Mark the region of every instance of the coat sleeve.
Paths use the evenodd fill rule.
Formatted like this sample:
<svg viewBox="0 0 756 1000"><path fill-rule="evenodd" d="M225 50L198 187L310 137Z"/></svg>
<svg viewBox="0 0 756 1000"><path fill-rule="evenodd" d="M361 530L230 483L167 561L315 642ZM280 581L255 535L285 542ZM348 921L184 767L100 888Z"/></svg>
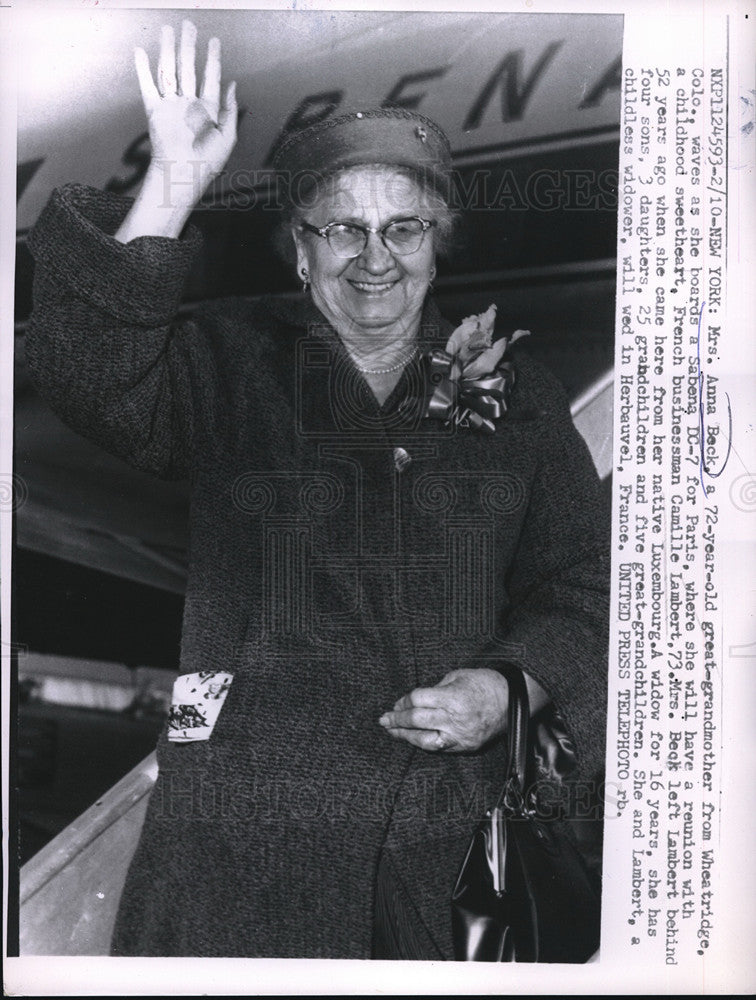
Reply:
<svg viewBox="0 0 756 1000"><path fill-rule="evenodd" d="M26 355L32 381L57 414L75 430L136 467L168 479L190 476L194 441L200 419L205 423L211 418L213 365L210 347L195 321L177 322L176 315L186 279L201 242L195 229L180 239L140 237L124 245L112 237L132 201L79 185L68 185L55 191L30 235L29 248L35 260L34 305L26 339Z"/></svg>
<svg viewBox="0 0 756 1000"><path fill-rule="evenodd" d="M510 649L518 651L512 659L548 692L567 725L574 742L580 777L592 778L603 768L605 747L610 562L609 549L609 513L588 448L572 422L567 399L556 379L530 360L522 373L530 384L526 394L541 413L537 435L538 458L523 528L507 580L508 603L502 622L504 637Z"/></svg>

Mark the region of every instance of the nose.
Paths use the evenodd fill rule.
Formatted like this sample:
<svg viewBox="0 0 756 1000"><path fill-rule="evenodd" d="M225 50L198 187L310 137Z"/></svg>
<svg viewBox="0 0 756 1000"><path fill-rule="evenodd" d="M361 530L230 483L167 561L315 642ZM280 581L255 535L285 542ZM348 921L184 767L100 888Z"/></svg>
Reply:
<svg viewBox="0 0 756 1000"><path fill-rule="evenodd" d="M394 257L383 243L379 233L368 233L367 244L358 259L358 266L371 274L380 275L391 269L395 263Z"/></svg>

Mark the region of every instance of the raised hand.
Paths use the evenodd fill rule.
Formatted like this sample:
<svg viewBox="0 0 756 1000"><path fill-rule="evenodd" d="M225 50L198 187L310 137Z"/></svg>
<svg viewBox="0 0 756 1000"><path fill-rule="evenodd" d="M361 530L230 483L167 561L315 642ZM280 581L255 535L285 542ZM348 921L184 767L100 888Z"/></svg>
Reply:
<svg viewBox="0 0 756 1000"><path fill-rule="evenodd" d="M221 70L220 43L217 38L210 38L201 88L198 93L196 67L196 26L186 19L182 24L181 37L177 55L173 28L167 25L162 27L156 81L152 75L147 54L143 48L135 49L135 65L147 118L152 151L150 166L135 206L115 236L125 243L139 235L177 236L208 185L222 170L236 142L237 109L235 83L229 84L221 101Z"/></svg>
<svg viewBox="0 0 756 1000"><path fill-rule="evenodd" d="M218 174L225 164L236 141L236 113L235 82L228 85L223 106L220 100L221 67L219 39L211 38L208 44L206 64L201 90L197 92L195 61L197 30L191 21L183 21L177 65L173 27L167 25L162 27L156 86L151 73L147 54L141 47L135 50L136 68L148 122L153 158L183 169L187 163L199 162L208 181Z"/></svg>

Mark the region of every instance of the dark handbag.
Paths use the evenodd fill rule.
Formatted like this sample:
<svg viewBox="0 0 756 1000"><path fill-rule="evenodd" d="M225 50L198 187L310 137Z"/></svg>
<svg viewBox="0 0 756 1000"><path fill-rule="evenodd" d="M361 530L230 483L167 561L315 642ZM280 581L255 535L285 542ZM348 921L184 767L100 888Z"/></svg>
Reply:
<svg viewBox="0 0 756 1000"><path fill-rule="evenodd" d="M508 735L508 759L505 783L498 801L475 830L452 895L452 928L455 960L463 961L540 962L582 963L588 960L598 948L600 936L600 897L580 853L559 821L543 821L526 789L529 716L529 702L524 678L519 668L507 666L501 669L509 684Z"/></svg>

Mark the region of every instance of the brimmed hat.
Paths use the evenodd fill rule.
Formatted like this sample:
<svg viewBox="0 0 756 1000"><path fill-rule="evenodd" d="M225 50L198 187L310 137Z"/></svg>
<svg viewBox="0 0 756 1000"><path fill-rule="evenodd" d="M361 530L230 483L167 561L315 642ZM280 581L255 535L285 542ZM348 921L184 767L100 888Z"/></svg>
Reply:
<svg viewBox="0 0 756 1000"><path fill-rule="evenodd" d="M451 152L448 138L442 129L430 119L418 113L397 107L382 107L344 113L318 122L299 131L284 133L274 147L272 154L273 167L286 179L307 174L324 176L342 168L364 164L383 164L407 167L428 181L447 198L451 168Z"/></svg>

